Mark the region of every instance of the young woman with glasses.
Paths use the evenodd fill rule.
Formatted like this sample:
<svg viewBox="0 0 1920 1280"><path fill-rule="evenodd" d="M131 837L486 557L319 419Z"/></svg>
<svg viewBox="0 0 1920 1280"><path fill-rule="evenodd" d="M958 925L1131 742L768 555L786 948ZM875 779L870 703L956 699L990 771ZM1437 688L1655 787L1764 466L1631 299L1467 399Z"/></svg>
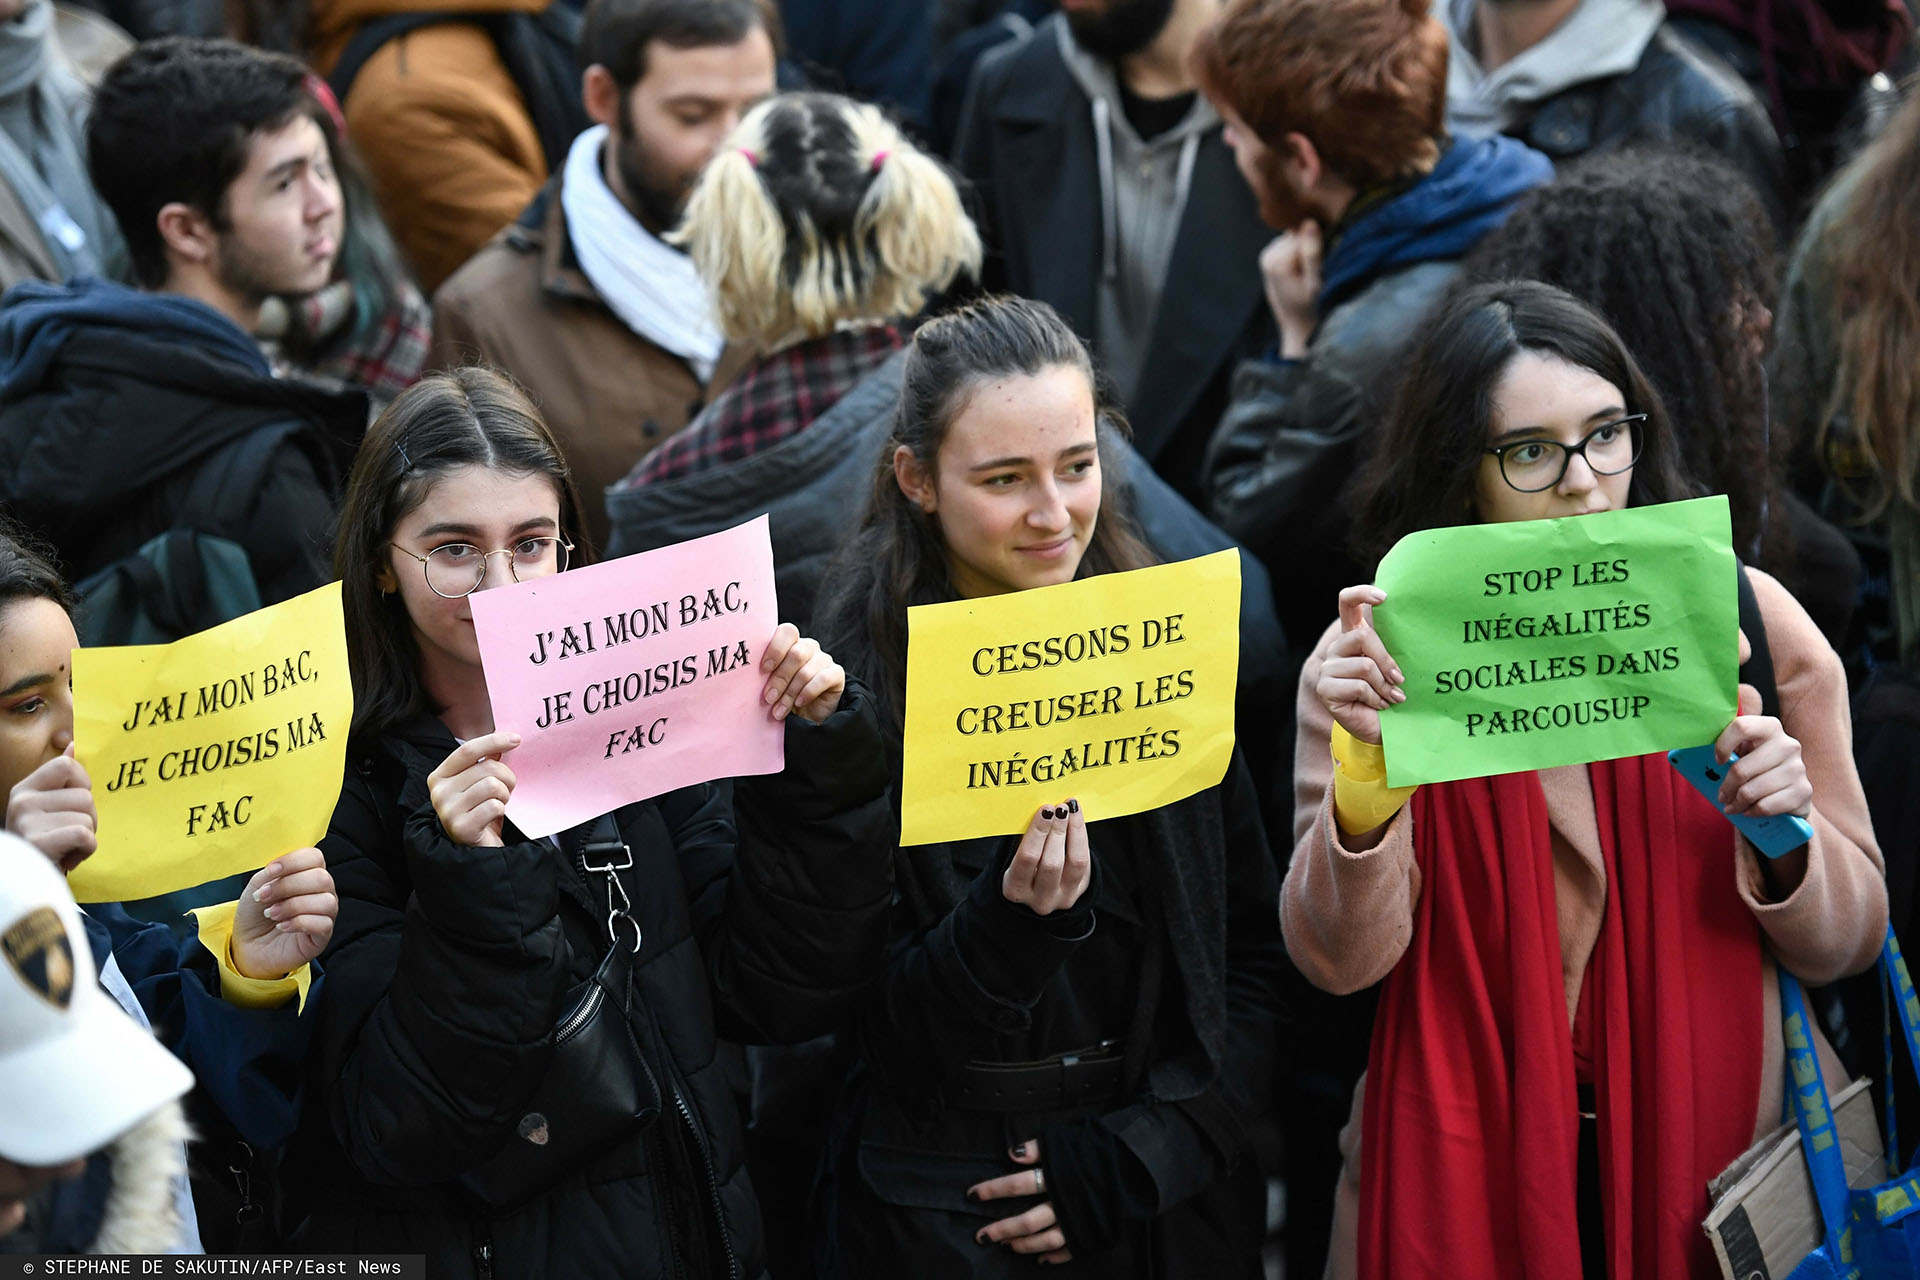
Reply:
<svg viewBox="0 0 1920 1280"><path fill-rule="evenodd" d="M1352 1104L1331 1275L1430 1276L1510 1275L1517 1257L1540 1275L1673 1276L1713 1273L1703 1232L1707 1181L1781 1120L1784 1056L1775 962L1815 985L1873 964L1887 921L1883 870L1851 759L1845 682L1839 662L1803 609L1770 578L1752 569L1781 707L1761 713L1752 687L1715 745L1731 765L1720 795L1729 813L1802 815L1814 826L1812 843L1767 865L1659 754L1393 791L1386 787L1380 711L1430 694L1407 686L1371 622L1394 602L1372 585L1351 586L1302 675L1296 760L1296 848L1281 894L1282 923L1290 953L1311 982L1339 994L1384 982L1366 1077ZM1611 328L1573 297L1539 283L1501 283L1465 289L1429 320L1356 514L1377 555L1405 534L1441 526L1572 517L1689 497L1663 406Z"/></svg>
<svg viewBox="0 0 1920 1280"><path fill-rule="evenodd" d="M762 666L768 715L786 723L788 771L770 778L677 790L544 840L525 839L507 817L515 736L495 730L471 614L471 594L559 572L588 556L573 483L552 436L527 398L498 373L469 367L423 380L399 396L369 431L350 477L337 549L356 702L348 779L324 842L343 906L328 964L329 987L309 1071L315 1099L293 1167L304 1181L302 1249L425 1253L433 1275L754 1277L761 1273L757 1208L742 1169L742 1120L716 1053L719 1036L746 1043L807 1038L828 1028L879 958L891 889L882 747L870 702L821 648L783 624L769 640ZM618 892L640 940L618 930L633 980L609 1053L646 1078L631 1124L608 1125L590 1097L553 1095L559 1020L616 944L608 904ZM590 1127L600 1136L536 1185L498 1172Z"/></svg>

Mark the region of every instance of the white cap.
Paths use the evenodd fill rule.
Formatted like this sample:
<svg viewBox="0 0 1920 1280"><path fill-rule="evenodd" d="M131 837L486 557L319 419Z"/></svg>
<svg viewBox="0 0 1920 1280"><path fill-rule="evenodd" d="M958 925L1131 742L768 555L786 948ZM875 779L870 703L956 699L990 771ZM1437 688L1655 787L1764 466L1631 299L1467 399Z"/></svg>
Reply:
<svg viewBox="0 0 1920 1280"><path fill-rule="evenodd" d="M193 1086L192 1073L102 989L81 917L63 876L46 856L17 836L0 831L0 1158L27 1165L61 1164L101 1149Z"/></svg>

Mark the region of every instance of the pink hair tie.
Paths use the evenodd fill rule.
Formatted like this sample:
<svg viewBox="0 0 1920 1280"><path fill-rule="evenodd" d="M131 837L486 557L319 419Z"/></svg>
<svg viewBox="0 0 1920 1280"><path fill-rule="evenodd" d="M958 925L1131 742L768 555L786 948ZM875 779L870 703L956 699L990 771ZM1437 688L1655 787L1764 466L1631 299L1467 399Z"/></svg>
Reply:
<svg viewBox="0 0 1920 1280"><path fill-rule="evenodd" d="M743 147L738 149L740 153L745 157L751 166L757 169L759 165L760 161L758 154L754 150Z"/></svg>
<svg viewBox="0 0 1920 1280"><path fill-rule="evenodd" d="M336 97L327 83L311 72L303 76L303 85L306 90L322 107L328 115L337 134L344 137L347 132L346 120Z"/></svg>
<svg viewBox="0 0 1920 1280"><path fill-rule="evenodd" d="M890 152L886 150L881 150L876 152L871 163L871 167L872 171L877 173L888 157Z"/></svg>

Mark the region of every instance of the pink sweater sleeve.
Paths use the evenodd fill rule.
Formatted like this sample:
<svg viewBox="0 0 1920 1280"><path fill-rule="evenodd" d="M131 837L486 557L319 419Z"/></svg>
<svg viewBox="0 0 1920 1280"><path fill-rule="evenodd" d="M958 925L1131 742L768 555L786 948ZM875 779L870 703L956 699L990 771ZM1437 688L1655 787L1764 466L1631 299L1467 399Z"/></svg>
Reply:
<svg viewBox="0 0 1920 1280"><path fill-rule="evenodd" d="M1853 757L1847 687L1842 663L1806 612L1784 587L1764 573L1748 569L1765 626L1780 703L1779 715L1788 733L1799 741L1813 794L1811 821L1814 831L1803 881L1788 898L1774 903L1765 896L1758 853L1744 840L1740 841L1739 890L1760 923L1780 964L1806 982L1818 985L1870 967L1878 956L1889 917L1883 858L1878 850Z"/></svg>
<svg viewBox="0 0 1920 1280"><path fill-rule="evenodd" d="M1332 812L1331 714L1314 692L1325 654L1339 628L1336 622L1323 636L1302 670L1298 693L1295 768L1295 847L1280 899L1281 925L1289 954L1309 981L1333 994L1347 994L1377 983L1396 965L1411 939L1413 907L1421 885L1413 851L1411 811L1405 807L1392 819L1379 846L1358 854L1343 848Z"/></svg>

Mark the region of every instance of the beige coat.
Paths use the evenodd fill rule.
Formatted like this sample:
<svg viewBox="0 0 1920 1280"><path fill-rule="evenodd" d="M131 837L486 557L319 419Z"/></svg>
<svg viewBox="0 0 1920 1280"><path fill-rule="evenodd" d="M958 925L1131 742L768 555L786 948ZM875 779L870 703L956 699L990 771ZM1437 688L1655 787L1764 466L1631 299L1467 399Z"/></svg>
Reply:
<svg viewBox="0 0 1920 1280"><path fill-rule="evenodd" d="M1782 902L1764 898L1757 853L1738 843L1739 892L1762 928L1767 947L1760 1104L1753 1129L1756 1138L1776 1127L1782 1114L1784 1057L1775 957L1812 985L1866 969L1875 962L1889 917L1884 872L1853 760L1846 683L1841 663L1800 605L1773 578L1749 569L1765 625L1785 729L1800 742L1814 794L1813 835L1804 882ZM1401 809L1374 850L1354 854L1343 847L1332 814L1331 716L1314 691L1328 648L1339 631L1336 623L1323 636L1300 676L1296 775L1295 851L1281 894L1281 924L1290 955L1310 982L1337 995L1354 992L1381 980L1394 968L1410 942L1421 873L1415 862L1411 807ZM1540 771L1549 814L1566 1000L1571 1025L1584 972L1598 937L1607 898L1591 785L1584 765ZM1364 1078L1341 1137L1345 1165L1337 1198L1327 1276L1355 1276ZM1828 1081L1844 1078L1837 1061L1822 1043Z"/></svg>
<svg viewBox="0 0 1920 1280"><path fill-rule="evenodd" d="M580 489L585 519L595 547L605 548L609 530L603 493L664 439L682 429L710 395L738 375L752 352L732 345L723 352L710 385L704 387L685 361L633 333L607 306L572 257L557 179L542 191L539 202L458 270L434 297L434 335L427 366L436 370L481 361L506 371L529 392L557 437Z"/></svg>

